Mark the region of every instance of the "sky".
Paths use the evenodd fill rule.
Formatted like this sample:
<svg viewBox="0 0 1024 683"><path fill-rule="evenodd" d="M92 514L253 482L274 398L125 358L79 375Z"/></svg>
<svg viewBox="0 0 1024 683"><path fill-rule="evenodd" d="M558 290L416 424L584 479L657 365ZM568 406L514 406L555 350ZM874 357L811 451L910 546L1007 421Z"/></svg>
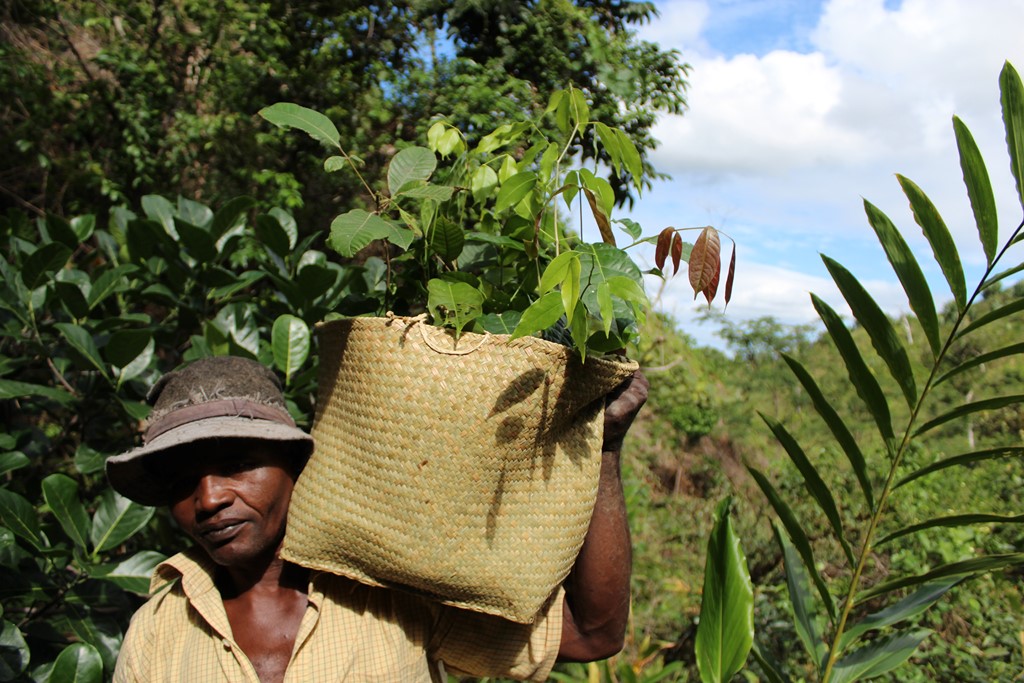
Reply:
<svg viewBox="0 0 1024 683"><path fill-rule="evenodd" d="M647 191L627 215L654 235L664 227L714 226L736 241L737 261L733 298L724 313L734 324L768 315L788 324L817 323L808 292L815 292L839 311L849 311L821 261L820 253L832 257L856 275L884 309L895 316L910 308L865 216L863 201L870 201L892 219L911 246L940 305L952 297L897 182L897 172L916 182L935 203L957 241L971 292L984 271L983 255L961 175L952 124L954 114L968 126L982 151L996 192L1002 239L1020 223L1021 209L1009 170L999 99L999 72L1007 59L1024 74L1024 0L659 0L659 17L639 30L639 37L679 51L690 67L687 113L661 116L653 132L661 144L651 157L656 168L673 176ZM703 299L696 303L684 272L663 287L649 282L648 291L699 344L724 348L712 325L697 320ZM637 259L650 263L654 256L640 253ZM723 238L726 255L732 244ZM691 242L698 233L684 233Z"/></svg>

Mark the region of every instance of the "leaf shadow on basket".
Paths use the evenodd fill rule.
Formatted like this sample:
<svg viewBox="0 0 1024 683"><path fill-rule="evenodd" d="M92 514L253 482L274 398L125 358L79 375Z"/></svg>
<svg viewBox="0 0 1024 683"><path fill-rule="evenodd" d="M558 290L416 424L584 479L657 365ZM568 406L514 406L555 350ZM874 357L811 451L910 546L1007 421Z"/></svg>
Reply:
<svg viewBox="0 0 1024 683"><path fill-rule="evenodd" d="M506 448L520 441L519 446L529 454L528 479L533 480L539 462L544 482L550 482L558 452L577 467L588 457L599 456L580 429L584 431L601 407L601 398L581 407L575 392L565 390L565 384L571 380L572 372L567 372L560 382L554 382L547 371L535 367L514 378L495 400L489 418L505 414L495 428L495 445L499 448ZM486 536L489 544L494 541L510 469L519 469L525 461L513 459L503 463L487 515ZM524 444L524 430L531 441ZM556 393L552 405L552 388ZM510 476L522 476L518 471Z"/></svg>

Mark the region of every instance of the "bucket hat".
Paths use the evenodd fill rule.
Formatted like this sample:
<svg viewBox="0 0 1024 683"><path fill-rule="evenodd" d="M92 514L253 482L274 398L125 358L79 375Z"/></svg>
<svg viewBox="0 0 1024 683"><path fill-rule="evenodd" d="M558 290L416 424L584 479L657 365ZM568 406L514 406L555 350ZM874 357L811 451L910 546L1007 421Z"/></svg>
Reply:
<svg viewBox="0 0 1024 683"><path fill-rule="evenodd" d="M314 439L298 427L287 411L279 380L272 370L253 360L239 357L222 356L202 359L162 376L148 393L147 400L153 407L144 433L142 446L108 459L106 463L107 477L113 488L130 499L146 505L162 505L170 502L166 478L159 476L152 465L157 459L164 465L172 465L174 457L182 457L185 446L205 440L247 438L294 444L297 457L309 457Z"/></svg>

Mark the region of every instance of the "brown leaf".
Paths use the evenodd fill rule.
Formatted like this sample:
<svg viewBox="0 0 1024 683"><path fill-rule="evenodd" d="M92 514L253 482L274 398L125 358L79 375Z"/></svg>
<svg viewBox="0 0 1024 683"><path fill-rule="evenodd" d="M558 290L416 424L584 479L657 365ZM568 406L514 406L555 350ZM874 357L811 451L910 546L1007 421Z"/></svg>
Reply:
<svg viewBox="0 0 1024 683"><path fill-rule="evenodd" d="M736 261L736 246L734 242L727 276L725 292L725 306L727 306L731 299L734 280Z"/></svg>
<svg viewBox="0 0 1024 683"><path fill-rule="evenodd" d="M721 269L720 266L714 270L714 274L711 280L705 288L703 292L708 303L709 307L717 293L720 279L720 273Z"/></svg>
<svg viewBox="0 0 1024 683"><path fill-rule="evenodd" d="M683 244L683 240L677 231L673 237L671 251L671 256L674 270L673 273L678 273L679 268L682 256Z"/></svg>
<svg viewBox="0 0 1024 683"><path fill-rule="evenodd" d="M582 188L586 196L602 237L603 242L616 247L616 241L608 217L598 205L594 193L586 188Z"/></svg>
<svg viewBox="0 0 1024 683"><path fill-rule="evenodd" d="M717 278L721 268L720 259L720 241L716 230L709 226L704 228L695 243L690 255L688 269L688 278L696 297L698 293L706 292L712 280L716 280L715 285L717 289Z"/></svg>
<svg viewBox="0 0 1024 683"><path fill-rule="evenodd" d="M655 256L655 262L658 269L664 272L665 263L669 253L675 231L672 227L667 227L660 232L657 240Z"/></svg>

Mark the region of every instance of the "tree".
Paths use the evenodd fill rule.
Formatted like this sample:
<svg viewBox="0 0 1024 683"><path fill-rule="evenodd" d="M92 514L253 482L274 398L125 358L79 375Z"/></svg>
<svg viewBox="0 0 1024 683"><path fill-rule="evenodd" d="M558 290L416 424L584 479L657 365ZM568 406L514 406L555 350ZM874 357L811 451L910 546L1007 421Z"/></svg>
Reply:
<svg viewBox="0 0 1024 683"><path fill-rule="evenodd" d="M649 131L658 112L683 110L686 68L676 53L636 40L632 27L655 16L654 4L643 2L462 2L387 2L369 5L332 0L302 3L279 0L264 3L137 0L116 3L40 0L13 0L0 11L0 86L13 95L0 104L0 124L8 131L0 145L6 163L0 173L0 193L6 203L41 214L100 213L121 202L136 203L144 194L169 192L215 204L242 193L299 211L299 224L325 225L329 216L367 200L357 185L324 180L315 143L294 147L254 116L261 108L283 99L323 111L336 121L372 185L379 182L388 160L402 143L422 136L437 111L451 112L452 123L464 129L492 129L484 124L514 113L530 116L545 107L547 94L572 82L585 92L600 120L627 130L647 153L654 144ZM612 175L621 202L627 199L626 177ZM593 155L586 143L577 151Z"/></svg>

